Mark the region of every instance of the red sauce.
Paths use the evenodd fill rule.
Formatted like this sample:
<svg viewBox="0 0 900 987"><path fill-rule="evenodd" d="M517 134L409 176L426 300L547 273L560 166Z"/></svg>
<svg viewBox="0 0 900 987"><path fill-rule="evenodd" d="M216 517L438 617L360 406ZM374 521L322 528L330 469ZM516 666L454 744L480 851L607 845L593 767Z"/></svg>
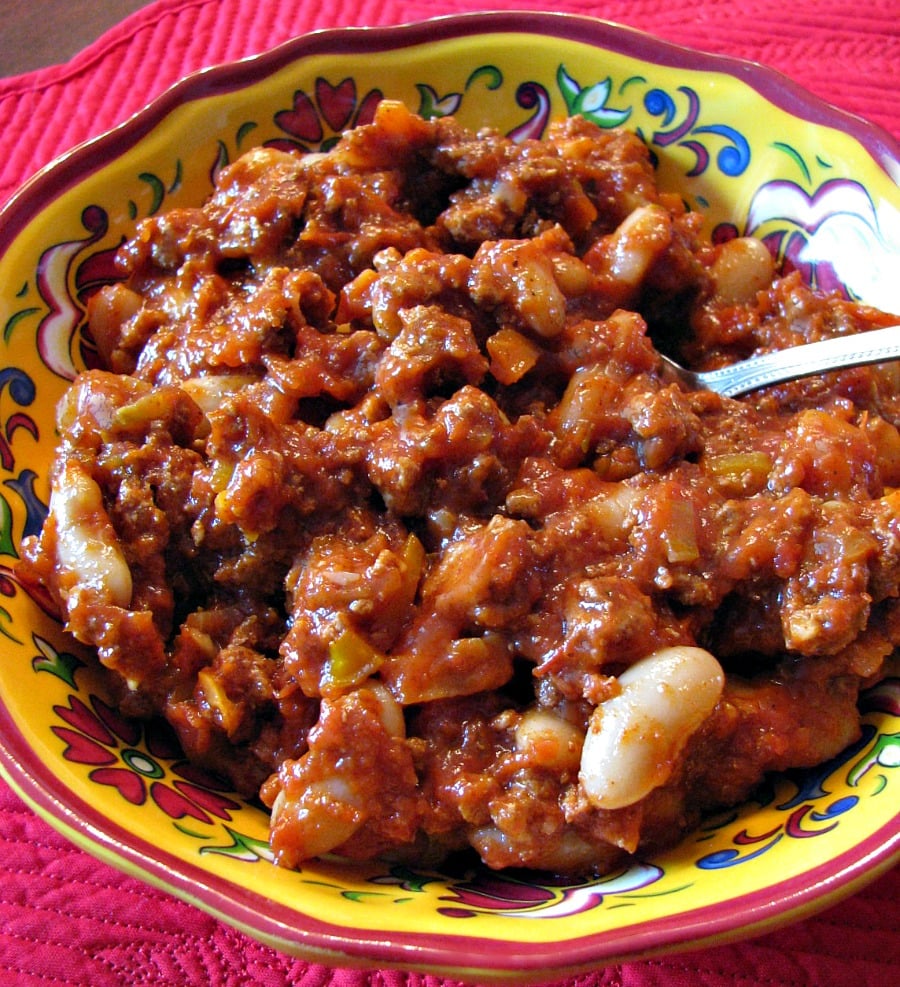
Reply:
<svg viewBox="0 0 900 987"><path fill-rule="evenodd" d="M496 134L470 134L450 118L426 121L384 102L374 123L350 133L326 156L256 149L223 170L207 203L146 220L118 254L122 281L93 300L90 325L108 369L83 373L61 406L51 512L41 537L27 545L25 568L55 595L69 631L96 650L123 712L167 718L190 756L273 808L272 848L286 867L328 850L356 858L387 854L430 863L470 846L492 867L525 866L569 873L607 870L623 855L672 843L708 809L744 799L769 771L821 763L858 736L857 692L881 677L900 638L900 389L896 365L853 370L768 389L740 401L682 389L662 376L656 344L704 368L763 351L886 323L881 314L834 296L819 297L743 240L715 247L700 238L696 218L658 189L646 149L637 137L574 119L555 125L546 140L516 144ZM725 674L700 722L630 753L656 760L651 788L611 808L589 779L616 766L583 763L583 742L622 706L628 668L670 647L709 651Z"/></svg>

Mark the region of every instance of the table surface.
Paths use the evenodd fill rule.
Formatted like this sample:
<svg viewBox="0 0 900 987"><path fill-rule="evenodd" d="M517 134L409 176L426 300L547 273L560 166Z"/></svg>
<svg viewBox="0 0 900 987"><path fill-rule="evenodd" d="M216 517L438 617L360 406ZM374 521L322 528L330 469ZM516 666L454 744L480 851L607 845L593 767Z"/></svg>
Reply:
<svg viewBox="0 0 900 987"><path fill-rule="evenodd" d="M467 0L385 0L380 4L357 0L328 5L318 0L98 0L19 0L3 12L0 52L0 202L58 152L120 121L188 70L250 54L308 29L345 24L387 24L467 9L551 7L531 0L478 3ZM136 983L213 987L255 983L316 985L436 985L449 983L439 977L385 970L372 973L331 968L281 955L187 904L103 865L59 836L0 782L0 982L29 987L108 987ZM553 8L601 16L655 33L670 40L769 63L823 97L900 135L900 8L897 0L794 0L789 21L779 0L609 0L600 6L577 0L559 0ZM897 868L835 908L745 942L608 967L577 979L577 987L844 987L885 987L900 958L900 875ZM133 87L127 70L116 63L124 50L138 50L152 30L166 37L170 53L149 81L146 71ZM217 31L212 44L200 30L241 17L242 31ZM115 91L107 101L96 93L98 84ZM66 116L48 127L56 107Z"/></svg>
<svg viewBox="0 0 900 987"><path fill-rule="evenodd" d="M148 5L149 0L104 0L85 2L81 0L13 0L14 6L3 10L0 34L0 77L16 75L67 60L93 42L105 31L139 9Z"/></svg>

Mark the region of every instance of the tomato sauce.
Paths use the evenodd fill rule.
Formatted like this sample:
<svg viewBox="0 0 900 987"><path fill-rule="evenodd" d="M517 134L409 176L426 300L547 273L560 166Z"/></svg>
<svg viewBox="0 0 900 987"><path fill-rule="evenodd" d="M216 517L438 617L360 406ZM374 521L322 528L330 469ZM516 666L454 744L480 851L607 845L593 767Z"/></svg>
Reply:
<svg viewBox="0 0 900 987"><path fill-rule="evenodd" d="M360 859L384 854L430 864L472 847L490 867L529 867L567 874L604 872L628 855L672 844L708 810L745 799L768 772L821 763L859 736L858 691L885 675L900 637L900 372L897 364L835 372L733 400L671 384L660 366L658 347L704 369L767 350L887 324L887 316L839 297L816 295L751 240L711 245L678 198L659 191L649 154L637 136L574 119L554 124L546 140L515 143L494 133L470 133L451 118L426 121L387 101L372 124L350 132L326 155L257 148L222 170L207 203L147 219L117 254L121 280L92 299L89 324L107 369L82 373L59 407L60 442L46 527L26 548L24 570L53 593L68 630L95 650L125 714L166 717L190 756L271 808L273 852L285 867L329 851Z"/></svg>

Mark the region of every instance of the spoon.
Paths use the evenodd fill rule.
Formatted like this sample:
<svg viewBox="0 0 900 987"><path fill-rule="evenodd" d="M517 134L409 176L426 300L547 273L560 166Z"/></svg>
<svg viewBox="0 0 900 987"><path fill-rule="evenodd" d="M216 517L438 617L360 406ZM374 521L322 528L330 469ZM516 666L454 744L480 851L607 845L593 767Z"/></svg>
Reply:
<svg viewBox="0 0 900 987"><path fill-rule="evenodd" d="M790 380L803 378L822 372L900 359L900 324L860 333L836 337L772 352L711 371L698 372L689 370L660 353L665 371L689 388L711 390L728 397L734 397L762 387Z"/></svg>

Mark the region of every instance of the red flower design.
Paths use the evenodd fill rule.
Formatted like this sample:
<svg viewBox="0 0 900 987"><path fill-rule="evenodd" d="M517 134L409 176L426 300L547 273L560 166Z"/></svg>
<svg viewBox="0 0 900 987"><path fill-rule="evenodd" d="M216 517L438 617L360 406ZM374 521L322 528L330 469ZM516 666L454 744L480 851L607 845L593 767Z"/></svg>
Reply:
<svg viewBox="0 0 900 987"><path fill-rule="evenodd" d="M94 766L88 777L95 783L114 787L124 799L134 805L143 805L148 797L173 820L189 817L210 825L214 817L230 821L230 812L239 808L241 804L222 793L223 785L219 779L188 764L185 760L174 735L165 723L153 722L144 725L125 719L99 697L91 695L87 704L77 696L70 694L68 706L56 705L53 711L67 726L52 726L53 733L66 744L62 757L71 762ZM168 762L168 771L179 777L167 782L167 772L162 762Z"/></svg>
<svg viewBox="0 0 900 987"><path fill-rule="evenodd" d="M326 150L336 142L345 130L371 122L374 117L375 109L384 96L378 89L372 89L358 102L356 82L349 76L334 86L320 76L316 81L314 89L314 98L302 90L295 91L292 109L277 112L274 117L275 124L290 137L269 141L269 146L309 150L315 149ZM331 132L331 136L327 138L324 123Z"/></svg>
<svg viewBox="0 0 900 987"><path fill-rule="evenodd" d="M135 805L143 805L146 799L146 786L144 780L137 774L126 768L110 767L93 770L90 775L91 780L97 783L115 787L126 800Z"/></svg>

